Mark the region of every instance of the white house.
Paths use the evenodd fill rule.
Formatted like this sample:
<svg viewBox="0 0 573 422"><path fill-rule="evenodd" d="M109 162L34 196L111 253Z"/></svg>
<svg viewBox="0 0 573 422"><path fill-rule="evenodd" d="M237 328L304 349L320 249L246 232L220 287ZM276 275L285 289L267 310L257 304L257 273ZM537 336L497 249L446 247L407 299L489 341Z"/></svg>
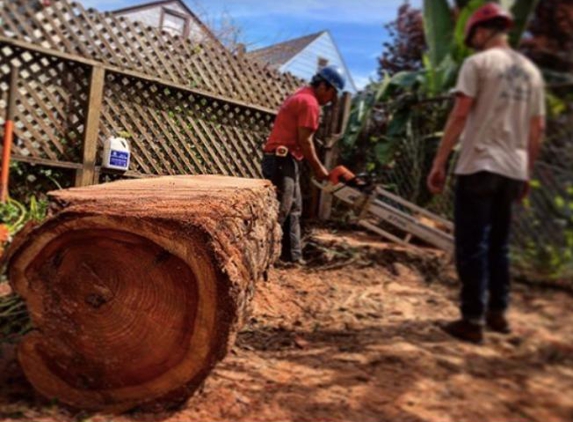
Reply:
<svg viewBox="0 0 573 422"><path fill-rule="evenodd" d="M153 27L199 42L210 40L220 44L220 41L215 37L211 31L187 6L182 0L160 0L111 11L117 16L122 16L131 20L140 22L145 25Z"/></svg>
<svg viewBox="0 0 573 422"><path fill-rule="evenodd" d="M346 91L355 94L357 90L351 75L338 48L328 30L317 33L290 40L246 53L248 57L272 68L284 73L289 72L294 75L306 80L310 80L315 73L321 68L328 65L338 65L343 69L347 80Z"/></svg>

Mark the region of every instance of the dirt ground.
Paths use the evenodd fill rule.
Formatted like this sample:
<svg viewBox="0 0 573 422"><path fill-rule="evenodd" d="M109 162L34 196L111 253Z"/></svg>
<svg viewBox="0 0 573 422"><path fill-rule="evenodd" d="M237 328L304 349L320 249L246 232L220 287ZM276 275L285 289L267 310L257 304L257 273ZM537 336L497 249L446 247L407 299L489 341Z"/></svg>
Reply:
<svg viewBox="0 0 573 422"><path fill-rule="evenodd" d="M363 234L316 232L308 249L311 264L305 268L275 268L267 281L259 285L254 301L252 317L238 337L235 348L209 377L202 388L181 408L164 414L138 410L125 415L104 415L73 411L38 397L24 379L13 357L13 349L4 347L0 363L0 420L50 422L86 421L101 422L250 421L254 422L305 421L409 421L413 422L482 421L573 421L573 295L567 291L519 285L514 288L511 318L515 333L506 336L488 332L485 345L477 346L458 342L440 331L439 324L457 317L457 286L451 268L439 253L406 249L389 245Z"/></svg>

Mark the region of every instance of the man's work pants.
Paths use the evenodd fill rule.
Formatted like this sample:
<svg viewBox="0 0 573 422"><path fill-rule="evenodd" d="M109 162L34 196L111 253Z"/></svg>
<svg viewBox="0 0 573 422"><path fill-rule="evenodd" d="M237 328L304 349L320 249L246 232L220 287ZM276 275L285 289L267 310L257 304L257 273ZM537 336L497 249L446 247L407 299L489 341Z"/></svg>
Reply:
<svg viewBox="0 0 573 422"><path fill-rule="evenodd" d="M285 157L279 157L275 155L265 154L262 163L262 169L263 175L266 179L270 180L277 189L277 198L279 202L279 214L278 219L283 231L281 260L290 261L297 261L302 259L302 251L301 238L300 219L302 212L302 199L299 180L299 169L300 163L289 154Z"/></svg>
<svg viewBox="0 0 573 422"><path fill-rule="evenodd" d="M510 283L509 266L509 242L512 202L516 199L523 188L523 182L492 173L483 171L474 174L458 176L455 197L455 234L456 264L459 278L462 284L461 297L461 312L464 319L475 322L483 320L486 311L504 313L508 307Z"/></svg>

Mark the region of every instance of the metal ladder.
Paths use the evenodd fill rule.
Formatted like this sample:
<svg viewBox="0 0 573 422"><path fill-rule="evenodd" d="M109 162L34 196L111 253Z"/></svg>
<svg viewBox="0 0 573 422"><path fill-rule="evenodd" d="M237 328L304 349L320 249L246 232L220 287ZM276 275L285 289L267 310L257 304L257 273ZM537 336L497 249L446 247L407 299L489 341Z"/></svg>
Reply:
<svg viewBox="0 0 573 422"><path fill-rule="evenodd" d="M316 182L317 186L340 200L351 205L356 216L355 221L359 225L392 241L405 245L414 246L410 243L412 239L417 238L451 254L454 249L453 224L449 221L410 202L378 186L368 193L346 185L342 183L336 185ZM380 226L383 221L394 227L401 236L389 232Z"/></svg>

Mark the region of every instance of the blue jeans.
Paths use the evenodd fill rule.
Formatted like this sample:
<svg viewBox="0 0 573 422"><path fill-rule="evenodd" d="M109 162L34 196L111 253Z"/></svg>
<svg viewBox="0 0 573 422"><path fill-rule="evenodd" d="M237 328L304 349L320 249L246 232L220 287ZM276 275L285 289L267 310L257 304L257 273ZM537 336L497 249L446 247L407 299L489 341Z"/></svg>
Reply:
<svg viewBox="0 0 573 422"><path fill-rule="evenodd" d="M486 311L504 313L508 307L510 285L509 262L509 242L512 204L518 197L524 186L524 182L512 179L496 174L483 171L474 174L458 176L455 195L455 235L456 265L459 278L462 284L461 295L461 314L464 319L474 321L482 320Z"/></svg>
<svg viewBox="0 0 573 422"><path fill-rule="evenodd" d="M262 163L262 172L264 177L272 182L277 189L277 198L279 202L279 210L278 221L281 226L283 231L281 259L285 261L297 261L302 259L302 245L301 238L300 219L302 212L302 199L299 178L300 173L299 168L300 163L289 154L285 157L280 157L273 155L265 154Z"/></svg>

